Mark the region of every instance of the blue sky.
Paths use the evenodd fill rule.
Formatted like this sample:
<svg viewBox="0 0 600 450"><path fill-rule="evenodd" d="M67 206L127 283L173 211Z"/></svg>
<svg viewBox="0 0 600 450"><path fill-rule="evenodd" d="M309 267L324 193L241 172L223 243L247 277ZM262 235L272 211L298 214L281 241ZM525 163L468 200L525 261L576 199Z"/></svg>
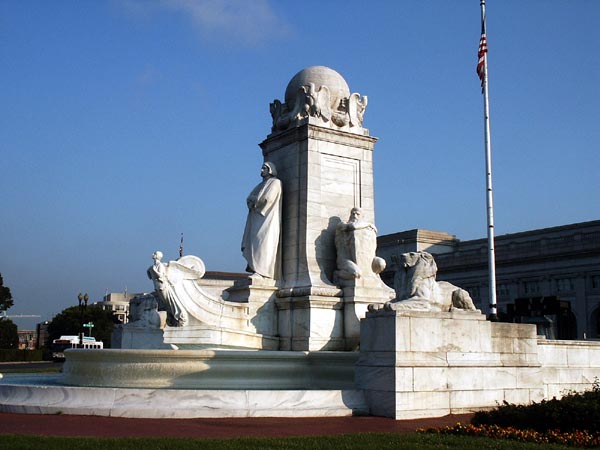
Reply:
<svg viewBox="0 0 600 450"><path fill-rule="evenodd" d="M380 235L417 227L448 232L464 240L485 237L486 225L482 98L475 70L480 29L479 0L375 1L164 0L32 1L0 1L0 151L1 159L0 270L16 301L10 314L40 314L43 321L75 303L78 292L87 292L95 302L108 292L153 290L145 274L154 250L163 250L166 259L177 259L180 233L185 233L185 253L201 256L209 270L243 271L245 265L239 247L246 213L245 197L258 180L262 159L258 145L270 132L269 102L283 98L288 81L305 66L326 65L343 74L352 91L369 96L364 125L379 139L374 152L376 220ZM488 40L496 234L600 219L600 88L600 27L600 2L593 0L488 0ZM21 328L31 328L36 320L14 319Z"/></svg>

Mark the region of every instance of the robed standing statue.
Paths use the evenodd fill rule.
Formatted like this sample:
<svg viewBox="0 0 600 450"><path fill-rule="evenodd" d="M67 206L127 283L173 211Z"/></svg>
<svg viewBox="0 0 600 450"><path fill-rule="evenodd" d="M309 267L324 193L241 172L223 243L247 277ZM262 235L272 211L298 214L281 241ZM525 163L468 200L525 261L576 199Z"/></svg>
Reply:
<svg viewBox="0 0 600 450"><path fill-rule="evenodd" d="M281 266L280 244L281 232L282 182L276 177L277 173L275 165L271 162L265 162L261 169L262 182L253 189L247 198L248 214L241 247L242 252L247 262L247 271L251 273L253 278L265 278L276 279L280 278Z"/></svg>

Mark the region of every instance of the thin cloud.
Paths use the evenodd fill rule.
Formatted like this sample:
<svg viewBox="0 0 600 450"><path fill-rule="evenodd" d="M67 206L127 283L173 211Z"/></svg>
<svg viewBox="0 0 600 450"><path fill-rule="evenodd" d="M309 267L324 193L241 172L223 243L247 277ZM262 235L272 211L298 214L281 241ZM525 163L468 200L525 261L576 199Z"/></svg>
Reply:
<svg viewBox="0 0 600 450"><path fill-rule="evenodd" d="M121 4L129 13L138 17L142 17L166 11L178 13L187 18L205 41L216 41L225 43L248 46L257 46L277 35L279 39L289 33L290 27L286 20L275 12L271 5L270 0L157 0L153 2L136 0L126 0Z"/></svg>

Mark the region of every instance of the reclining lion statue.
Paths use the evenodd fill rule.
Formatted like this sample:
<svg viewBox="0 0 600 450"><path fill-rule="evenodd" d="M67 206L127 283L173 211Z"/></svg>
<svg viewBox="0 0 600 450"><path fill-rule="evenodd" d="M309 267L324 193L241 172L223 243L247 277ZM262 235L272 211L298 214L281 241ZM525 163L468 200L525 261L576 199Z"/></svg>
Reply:
<svg viewBox="0 0 600 450"><path fill-rule="evenodd" d="M383 305L385 309L400 310L418 310L439 311L466 310L473 311L477 310L468 292L447 282L441 281L436 281L437 266L432 255L426 252L410 252L401 255L401 261L394 277L394 287L397 298ZM375 304L373 309L378 309Z"/></svg>

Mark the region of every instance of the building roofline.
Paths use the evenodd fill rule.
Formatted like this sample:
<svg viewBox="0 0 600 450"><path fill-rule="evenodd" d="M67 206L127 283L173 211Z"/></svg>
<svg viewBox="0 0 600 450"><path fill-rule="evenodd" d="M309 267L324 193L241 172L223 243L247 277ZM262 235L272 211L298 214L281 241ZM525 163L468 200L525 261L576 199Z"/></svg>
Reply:
<svg viewBox="0 0 600 450"><path fill-rule="evenodd" d="M495 236L495 240L502 240L533 236L538 234L555 233L573 230L581 231L584 228L600 227L600 220L595 220L593 221L581 222L570 224L536 229L499 235ZM477 238L477 239L461 241L462 245L473 244L480 242L487 242L487 238Z"/></svg>
<svg viewBox="0 0 600 450"><path fill-rule="evenodd" d="M378 236L378 244L383 245L396 244L400 242L405 243L417 242L436 243L444 242L447 243L460 243L462 245L474 244L487 242L487 238L480 238L469 240L461 240L454 235L444 232L422 229L412 229L389 234ZM571 224L548 227L505 234L495 236L495 240L502 240L533 236L538 234L555 233L573 230L581 231L586 228L600 227L600 220L595 220L591 221L581 222Z"/></svg>

